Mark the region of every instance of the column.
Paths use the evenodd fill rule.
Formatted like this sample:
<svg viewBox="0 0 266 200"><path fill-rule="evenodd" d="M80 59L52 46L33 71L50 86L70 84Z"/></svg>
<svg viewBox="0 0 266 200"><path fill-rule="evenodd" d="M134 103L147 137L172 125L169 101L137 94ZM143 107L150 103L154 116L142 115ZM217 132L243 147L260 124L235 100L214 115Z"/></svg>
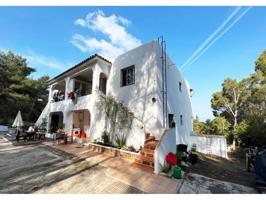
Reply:
<svg viewBox="0 0 266 200"><path fill-rule="evenodd" d="M92 69L93 70L93 74L92 89L92 94L96 94L98 92L99 88L99 80L100 70L98 64L96 63Z"/></svg>

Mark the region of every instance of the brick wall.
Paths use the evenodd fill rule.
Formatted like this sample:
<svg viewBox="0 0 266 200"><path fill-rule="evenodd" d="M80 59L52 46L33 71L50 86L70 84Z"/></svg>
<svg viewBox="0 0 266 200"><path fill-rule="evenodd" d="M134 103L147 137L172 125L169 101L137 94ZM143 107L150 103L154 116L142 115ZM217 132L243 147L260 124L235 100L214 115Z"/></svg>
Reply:
<svg viewBox="0 0 266 200"><path fill-rule="evenodd" d="M138 159L139 153L132 152L118 149L117 148L109 147L97 144L89 143L88 146L88 148L96 152L105 154L106 155L117 157L120 157L127 160L131 162L134 162L137 157Z"/></svg>

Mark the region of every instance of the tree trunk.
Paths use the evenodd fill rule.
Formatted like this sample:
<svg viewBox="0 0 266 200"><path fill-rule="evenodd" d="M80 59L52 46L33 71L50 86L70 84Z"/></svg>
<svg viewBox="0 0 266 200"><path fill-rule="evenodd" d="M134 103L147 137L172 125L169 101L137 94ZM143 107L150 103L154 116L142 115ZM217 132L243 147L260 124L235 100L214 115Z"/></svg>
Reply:
<svg viewBox="0 0 266 200"><path fill-rule="evenodd" d="M234 132L233 134L233 150L237 149L236 148L236 137ZM235 113L236 115L234 117L234 127L233 125L234 129L237 125L237 110Z"/></svg>

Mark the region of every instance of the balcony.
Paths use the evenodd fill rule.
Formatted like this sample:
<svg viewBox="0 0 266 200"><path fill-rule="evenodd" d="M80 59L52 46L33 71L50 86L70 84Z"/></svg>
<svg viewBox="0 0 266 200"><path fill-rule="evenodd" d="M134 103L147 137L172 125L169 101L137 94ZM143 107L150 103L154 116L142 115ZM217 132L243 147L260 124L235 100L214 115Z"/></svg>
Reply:
<svg viewBox="0 0 266 200"><path fill-rule="evenodd" d="M50 101L54 103L55 102L57 102L65 100L65 89L66 85L64 80L62 81L61 81L53 85L51 89L52 89L52 92Z"/></svg>

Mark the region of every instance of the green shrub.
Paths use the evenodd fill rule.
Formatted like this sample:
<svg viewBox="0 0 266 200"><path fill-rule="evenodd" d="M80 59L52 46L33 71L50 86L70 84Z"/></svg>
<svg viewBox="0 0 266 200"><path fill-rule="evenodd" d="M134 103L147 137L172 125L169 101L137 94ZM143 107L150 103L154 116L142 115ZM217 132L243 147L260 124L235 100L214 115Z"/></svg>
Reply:
<svg viewBox="0 0 266 200"><path fill-rule="evenodd" d="M128 147L124 145L121 147L121 150L128 150Z"/></svg>
<svg viewBox="0 0 266 200"><path fill-rule="evenodd" d="M116 135L116 140L115 140L117 147L121 149L122 147L126 145L126 137L123 135L120 136Z"/></svg>
<svg viewBox="0 0 266 200"><path fill-rule="evenodd" d="M171 165L166 162L165 162L163 166L162 172L163 170L164 173L168 173L170 171L171 167Z"/></svg>
<svg viewBox="0 0 266 200"><path fill-rule="evenodd" d="M103 132L101 137L104 144L106 145L110 145L110 140L109 135L107 131L105 131Z"/></svg>
<svg viewBox="0 0 266 200"><path fill-rule="evenodd" d="M184 152L178 151L177 150L176 155L177 160L182 160L183 157L186 157L186 154Z"/></svg>

